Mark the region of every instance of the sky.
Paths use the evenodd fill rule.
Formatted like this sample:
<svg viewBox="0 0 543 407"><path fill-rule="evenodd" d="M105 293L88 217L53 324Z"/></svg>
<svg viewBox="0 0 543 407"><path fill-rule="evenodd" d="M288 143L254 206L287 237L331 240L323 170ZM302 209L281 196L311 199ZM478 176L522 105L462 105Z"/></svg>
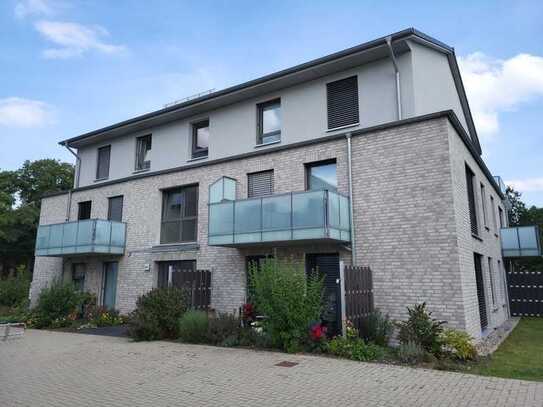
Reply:
<svg viewBox="0 0 543 407"><path fill-rule="evenodd" d="M73 162L73 157L56 142L160 108L165 104L210 89L222 89L410 27L415 27L455 48L486 162L491 171L519 190L526 204L543 206L543 132L541 128L543 109L543 1L430 1L426 2L340 1L173 1L141 1L1 0L0 5L0 143L0 170L17 168L26 160L53 158Z"/></svg>

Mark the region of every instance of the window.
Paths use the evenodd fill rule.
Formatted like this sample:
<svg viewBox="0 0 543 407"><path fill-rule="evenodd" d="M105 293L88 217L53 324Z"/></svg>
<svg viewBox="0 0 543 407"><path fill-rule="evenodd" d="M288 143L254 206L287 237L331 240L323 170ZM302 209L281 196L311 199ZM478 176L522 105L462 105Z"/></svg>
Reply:
<svg viewBox="0 0 543 407"><path fill-rule="evenodd" d="M306 170L307 178L306 185L308 190L323 190L336 191L337 189L336 160L328 161L313 163L306 165Z"/></svg>
<svg viewBox="0 0 543 407"><path fill-rule="evenodd" d="M78 220L83 220L92 218L91 217L91 206L92 202L90 201L86 201L82 202L78 202Z"/></svg>
<svg viewBox="0 0 543 407"><path fill-rule="evenodd" d="M163 204L161 234L161 243L170 243L193 242L197 239L198 198L198 186L188 186L164 191L163 196Z"/></svg>
<svg viewBox="0 0 543 407"><path fill-rule="evenodd" d="M72 282L77 290L83 292L85 288L85 283L86 265L83 263L77 263L72 265Z"/></svg>
<svg viewBox="0 0 543 407"><path fill-rule="evenodd" d="M505 226L504 214L502 209L499 205L498 207L499 217L500 228L504 228Z"/></svg>
<svg viewBox="0 0 543 407"><path fill-rule="evenodd" d="M277 141L280 141L281 137L282 117L281 112L281 104L280 99L275 100L257 105L258 113L258 133L257 144L265 144Z"/></svg>
<svg viewBox="0 0 543 407"><path fill-rule="evenodd" d="M482 268L482 256L474 252L474 257L475 273L477 294L481 328L484 330L488 325L488 321L486 303L486 299L484 286L484 282Z"/></svg>
<svg viewBox="0 0 543 407"><path fill-rule="evenodd" d="M495 282L494 279L494 271L493 269L492 258L488 257L488 265L489 275L490 285L491 291L492 303L495 307L496 303Z"/></svg>
<svg viewBox="0 0 543 407"><path fill-rule="evenodd" d="M110 160L110 156L111 146L105 146L98 149L97 167L96 178L98 180L107 179L109 175Z"/></svg>
<svg viewBox="0 0 543 407"><path fill-rule="evenodd" d="M481 182L480 186L481 198L482 207L483 219L483 223L486 228L488 226L487 219L487 215L486 198L486 194L485 187Z"/></svg>
<svg viewBox="0 0 543 407"><path fill-rule="evenodd" d="M112 197L108 199L108 220L116 221L118 222L122 222L123 200L123 196L118 196L116 197Z"/></svg>
<svg viewBox="0 0 543 407"><path fill-rule="evenodd" d="M469 211L470 220L471 226L471 231L473 235L478 235L478 224L476 208L475 200L474 181L475 176L474 175L470 168L466 166L466 180L468 197Z"/></svg>
<svg viewBox="0 0 543 407"><path fill-rule="evenodd" d="M248 174L248 198L259 197L263 196L272 195L274 190L274 170L269 170L260 172Z"/></svg>
<svg viewBox="0 0 543 407"><path fill-rule="evenodd" d="M206 120L199 122L192 125L192 158L199 158L208 156L209 137L209 120Z"/></svg>
<svg viewBox="0 0 543 407"><path fill-rule="evenodd" d="M492 225L494 230L498 229L497 228L496 215L496 211L495 202L493 196L490 196L490 200L491 206L490 208L492 216Z"/></svg>
<svg viewBox="0 0 543 407"><path fill-rule="evenodd" d="M152 135L145 135L136 139L136 161L135 170L145 170L150 168L151 163L150 158L152 147Z"/></svg>
<svg viewBox="0 0 543 407"><path fill-rule="evenodd" d="M500 280L501 278L502 282L502 291L503 289L502 297L504 306L507 298L507 284L506 273L505 269L500 260L498 260L498 273L501 274Z"/></svg>
<svg viewBox="0 0 543 407"><path fill-rule="evenodd" d="M332 129L359 123L359 106L358 87L357 76L347 78L327 84L327 103L328 125L328 129Z"/></svg>

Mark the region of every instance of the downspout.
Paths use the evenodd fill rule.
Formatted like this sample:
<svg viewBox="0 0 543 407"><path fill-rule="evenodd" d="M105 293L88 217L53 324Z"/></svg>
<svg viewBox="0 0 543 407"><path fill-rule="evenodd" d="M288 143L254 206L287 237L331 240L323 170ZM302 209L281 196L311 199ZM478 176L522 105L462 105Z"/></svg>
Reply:
<svg viewBox="0 0 543 407"><path fill-rule="evenodd" d="M353 198L352 169L352 151L351 138L352 136L350 132L346 133L347 147L348 176L349 198L350 222L351 234L351 246L352 266L356 266L356 236L354 222Z"/></svg>
<svg viewBox="0 0 543 407"><path fill-rule="evenodd" d="M400 79L400 73L395 55L392 46L392 41L391 36L386 37L386 42L389 49L390 55L393 65L395 71L396 89L397 111L398 120L402 120L401 94Z"/></svg>
<svg viewBox="0 0 543 407"><path fill-rule="evenodd" d="M74 178L74 183L73 187L76 188L79 186L80 167L80 163L81 161L79 155L72 150L67 144L63 144L63 145L76 159L76 166ZM66 221L67 223L70 219L70 215L72 195L72 189L68 190L68 195L66 211Z"/></svg>

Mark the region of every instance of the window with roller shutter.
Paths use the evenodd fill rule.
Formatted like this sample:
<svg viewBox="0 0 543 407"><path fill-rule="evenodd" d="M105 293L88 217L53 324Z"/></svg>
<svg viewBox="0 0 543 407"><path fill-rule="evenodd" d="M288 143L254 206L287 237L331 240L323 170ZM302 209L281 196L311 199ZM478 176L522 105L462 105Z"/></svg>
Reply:
<svg viewBox="0 0 543 407"><path fill-rule="evenodd" d="M352 125L359 123L359 107L358 88L357 77L354 76L326 84L327 86L327 102L328 124L328 129L332 129Z"/></svg>
<svg viewBox="0 0 543 407"><path fill-rule="evenodd" d="M249 198L265 196L273 194L274 188L274 170L268 170L260 172L248 174L248 196Z"/></svg>

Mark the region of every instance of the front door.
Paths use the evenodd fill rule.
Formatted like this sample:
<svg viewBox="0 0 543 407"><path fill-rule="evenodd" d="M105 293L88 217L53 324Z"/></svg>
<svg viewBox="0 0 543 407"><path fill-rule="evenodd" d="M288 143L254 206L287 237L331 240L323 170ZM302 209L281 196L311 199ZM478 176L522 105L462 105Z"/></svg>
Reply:
<svg viewBox="0 0 543 407"><path fill-rule="evenodd" d="M327 326L329 335L335 335L341 332L341 303L339 279L339 256L336 252L332 254L306 254L306 272L318 271L322 275L324 275L324 308L322 316L323 323Z"/></svg>
<svg viewBox="0 0 543 407"><path fill-rule="evenodd" d="M114 309L116 300L117 277L118 271L118 262L108 262L104 264L103 287L103 306L109 309Z"/></svg>

